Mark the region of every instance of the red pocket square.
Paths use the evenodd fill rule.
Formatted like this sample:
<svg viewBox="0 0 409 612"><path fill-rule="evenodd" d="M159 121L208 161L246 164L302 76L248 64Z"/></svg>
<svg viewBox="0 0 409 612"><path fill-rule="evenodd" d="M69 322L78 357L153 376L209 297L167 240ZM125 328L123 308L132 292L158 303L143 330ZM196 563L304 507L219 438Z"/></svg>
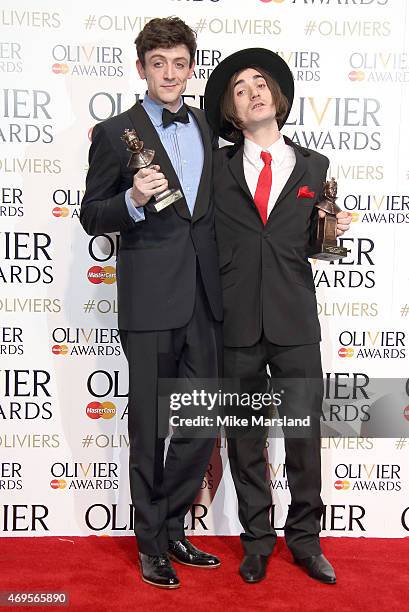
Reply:
<svg viewBox="0 0 409 612"><path fill-rule="evenodd" d="M311 199L315 197L315 193L314 191L310 191L307 185L305 185L300 187L297 194L297 198L309 198Z"/></svg>

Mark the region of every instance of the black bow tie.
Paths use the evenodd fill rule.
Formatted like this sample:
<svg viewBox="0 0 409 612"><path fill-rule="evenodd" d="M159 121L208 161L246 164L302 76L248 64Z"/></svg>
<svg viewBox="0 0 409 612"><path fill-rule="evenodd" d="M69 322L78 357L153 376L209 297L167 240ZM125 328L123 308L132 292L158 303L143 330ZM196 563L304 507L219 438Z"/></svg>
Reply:
<svg viewBox="0 0 409 612"><path fill-rule="evenodd" d="M165 128L174 122L189 123L189 118L188 114L187 107L183 104L177 112L173 113L166 108L163 108L162 117L162 123L164 128Z"/></svg>

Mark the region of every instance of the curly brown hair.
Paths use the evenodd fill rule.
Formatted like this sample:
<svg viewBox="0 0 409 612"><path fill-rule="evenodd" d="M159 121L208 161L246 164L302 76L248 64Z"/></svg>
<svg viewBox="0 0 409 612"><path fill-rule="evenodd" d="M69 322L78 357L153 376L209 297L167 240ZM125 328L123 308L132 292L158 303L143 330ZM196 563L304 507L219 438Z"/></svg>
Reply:
<svg viewBox="0 0 409 612"><path fill-rule="evenodd" d="M135 40L138 57L143 67L145 66L145 53L157 48L169 49L179 45L186 45L189 51L190 59L190 66L192 66L195 56L197 46L196 37L196 33L183 21L177 17L168 17L164 18L155 18L149 21L140 32Z"/></svg>

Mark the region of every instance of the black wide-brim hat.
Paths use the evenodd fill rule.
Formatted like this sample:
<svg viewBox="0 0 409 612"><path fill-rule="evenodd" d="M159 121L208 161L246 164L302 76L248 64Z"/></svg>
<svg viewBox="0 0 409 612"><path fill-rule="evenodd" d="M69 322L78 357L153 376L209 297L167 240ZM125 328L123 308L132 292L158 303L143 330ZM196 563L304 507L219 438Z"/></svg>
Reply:
<svg viewBox="0 0 409 612"><path fill-rule="evenodd" d="M294 96L294 80L290 69L286 62L277 54L267 49L261 48L249 48L238 51L227 57L215 68L210 76L205 89L204 100L206 116L209 123L216 135L221 137L228 141L233 142L231 134L236 128L229 122L222 120L220 110L221 100L230 79L236 72L255 67L263 69L278 83L289 104L288 111L278 124L279 129L285 124L290 112Z"/></svg>

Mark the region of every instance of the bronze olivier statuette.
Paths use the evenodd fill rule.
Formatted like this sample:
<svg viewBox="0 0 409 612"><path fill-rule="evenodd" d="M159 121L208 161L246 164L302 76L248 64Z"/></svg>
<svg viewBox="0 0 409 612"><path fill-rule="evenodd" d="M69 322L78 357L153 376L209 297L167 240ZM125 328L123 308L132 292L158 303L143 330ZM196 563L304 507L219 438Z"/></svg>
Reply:
<svg viewBox="0 0 409 612"><path fill-rule="evenodd" d="M147 168L151 166L156 152L153 150L144 148L144 143L139 138L134 130L125 129L123 136L120 138L127 144L127 149L131 154L127 166L136 172L142 168ZM183 197L180 190L168 189L161 193L154 195L155 204L154 202L153 207L157 213L158 212Z"/></svg>
<svg viewBox="0 0 409 612"><path fill-rule="evenodd" d="M315 259L319 259L329 261L337 260L347 256L348 250L344 247L337 245L337 238L336 229L337 227L336 214L342 210L336 203L337 193L337 182L333 177L331 180L324 182L323 199L319 202L315 204L315 207L325 212L325 217L318 217L317 226L317 231L310 248L308 256Z"/></svg>

